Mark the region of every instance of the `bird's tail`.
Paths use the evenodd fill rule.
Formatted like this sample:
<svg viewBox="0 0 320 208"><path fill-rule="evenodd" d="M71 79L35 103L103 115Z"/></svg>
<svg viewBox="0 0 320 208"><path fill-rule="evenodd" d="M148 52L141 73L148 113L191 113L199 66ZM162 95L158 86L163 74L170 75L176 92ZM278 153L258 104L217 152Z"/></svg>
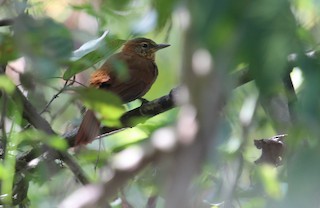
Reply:
<svg viewBox="0 0 320 208"><path fill-rule="evenodd" d="M99 134L100 132L100 123L98 119L96 117L93 111L89 110L87 110L83 118L83 119L82 123L81 123L77 134L75 140L75 146L85 145L92 142Z"/></svg>

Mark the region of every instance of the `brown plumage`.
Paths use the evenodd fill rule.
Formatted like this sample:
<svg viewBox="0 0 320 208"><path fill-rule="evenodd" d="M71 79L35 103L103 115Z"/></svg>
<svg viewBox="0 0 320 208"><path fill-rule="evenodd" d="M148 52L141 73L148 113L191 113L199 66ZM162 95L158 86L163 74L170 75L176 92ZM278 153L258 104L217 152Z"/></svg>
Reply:
<svg viewBox="0 0 320 208"><path fill-rule="evenodd" d="M115 54L108 58L101 68L92 73L90 80L90 86L107 90L116 94L122 99L123 103L127 103L136 99L140 98L147 93L156 79L158 74L158 70L155 61L155 52L170 45L166 44L157 44L152 40L144 38L136 38L126 42L121 52ZM99 135L100 123L91 110L87 110L85 114L76 136L75 145L83 145L91 142ZM127 76L121 76L116 67L122 64L126 65L127 71Z"/></svg>

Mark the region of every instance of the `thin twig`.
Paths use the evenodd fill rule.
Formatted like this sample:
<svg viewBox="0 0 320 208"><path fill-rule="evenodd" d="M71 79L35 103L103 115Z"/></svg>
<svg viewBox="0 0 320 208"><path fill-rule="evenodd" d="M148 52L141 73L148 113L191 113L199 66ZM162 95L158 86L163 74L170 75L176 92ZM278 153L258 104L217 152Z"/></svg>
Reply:
<svg viewBox="0 0 320 208"><path fill-rule="evenodd" d="M7 143L7 137L5 125L5 120L7 108L7 96L4 90L1 90L0 97L4 98L3 99L3 103L1 115L0 126L2 133L2 139L1 143L2 151L1 158L5 158ZM5 74L7 65L6 63L0 65L0 74Z"/></svg>
<svg viewBox="0 0 320 208"><path fill-rule="evenodd" d="M73 85L75 83L81 85L79 86L88 87L86 85L78 81L73 77L71 80L68 80L72 82ZM64 80L63 77L58 77L60 76L56 77L51 77L48 79L59 79Z"/></svg>
<svg viewBox="0 0 320 208"><path fill-rule="evenodd" d="M7 95L2 89L2 108L1 115L0 126L2 134L1 144L2 148L2 153L1 158L4 159L6 155L5 156L6 152L7 144L8 140L6 130L6 126L5 121L7 109Z"/></svg>
<svg viewBox="0 0 320 208"><path fill-rule="evenodd" d="M69 80L66 80L63 87L55 94L53 96L49 102L48 102L44 108L39 114L41 115L45 112L46 112L49 107L56 98L58 98L61 93L65 91L68 86L69 88L68 81Z"/></svg>
<svg viewBox="0 0 320 208"><path fill-rule="evenodd" d="M71 103L74 104L74 100L72 99L70 100L66 102L64 102L66 103L59 108L61 109L57 109L55 113L52 113L51 118L51 122L53 122L56 118L60 116L67 110Z"/></svg>

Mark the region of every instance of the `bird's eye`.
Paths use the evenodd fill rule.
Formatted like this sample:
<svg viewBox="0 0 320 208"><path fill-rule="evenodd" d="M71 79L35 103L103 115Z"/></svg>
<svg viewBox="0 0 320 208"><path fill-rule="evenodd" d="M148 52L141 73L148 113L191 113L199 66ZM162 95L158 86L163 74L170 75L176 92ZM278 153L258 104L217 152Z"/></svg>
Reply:
<svg viewBox="0 0 320 208"><path fill-rule="evenodd" d="M148 44L147 43L143 43L142 46L144 48L148 48Z"/></svg>

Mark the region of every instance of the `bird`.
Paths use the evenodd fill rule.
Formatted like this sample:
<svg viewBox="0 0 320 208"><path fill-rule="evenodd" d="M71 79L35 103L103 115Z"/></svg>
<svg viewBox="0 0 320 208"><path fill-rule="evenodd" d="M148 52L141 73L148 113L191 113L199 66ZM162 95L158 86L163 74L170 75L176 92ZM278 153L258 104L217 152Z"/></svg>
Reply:
<svg viewBox="0 0 320 208"><path fill-rule="evenodd" d="M158 68L155 62L155 53L159 50L170 46L170 44L156 44L153 40L146 38L140 37L129 40L123 44L122 50L108 58L101 67L93 72L90 77L90 87L98 88L116 94L121 99L124 104L139 99L145 100L142 97L147 93L155 81L158 75ZM92 110L86 110L75 139L75 146L85 145L92 142L100 133L100 123ZM127 69L127 76L121 76L116 67L118 62L125 65Z"/></svg>

